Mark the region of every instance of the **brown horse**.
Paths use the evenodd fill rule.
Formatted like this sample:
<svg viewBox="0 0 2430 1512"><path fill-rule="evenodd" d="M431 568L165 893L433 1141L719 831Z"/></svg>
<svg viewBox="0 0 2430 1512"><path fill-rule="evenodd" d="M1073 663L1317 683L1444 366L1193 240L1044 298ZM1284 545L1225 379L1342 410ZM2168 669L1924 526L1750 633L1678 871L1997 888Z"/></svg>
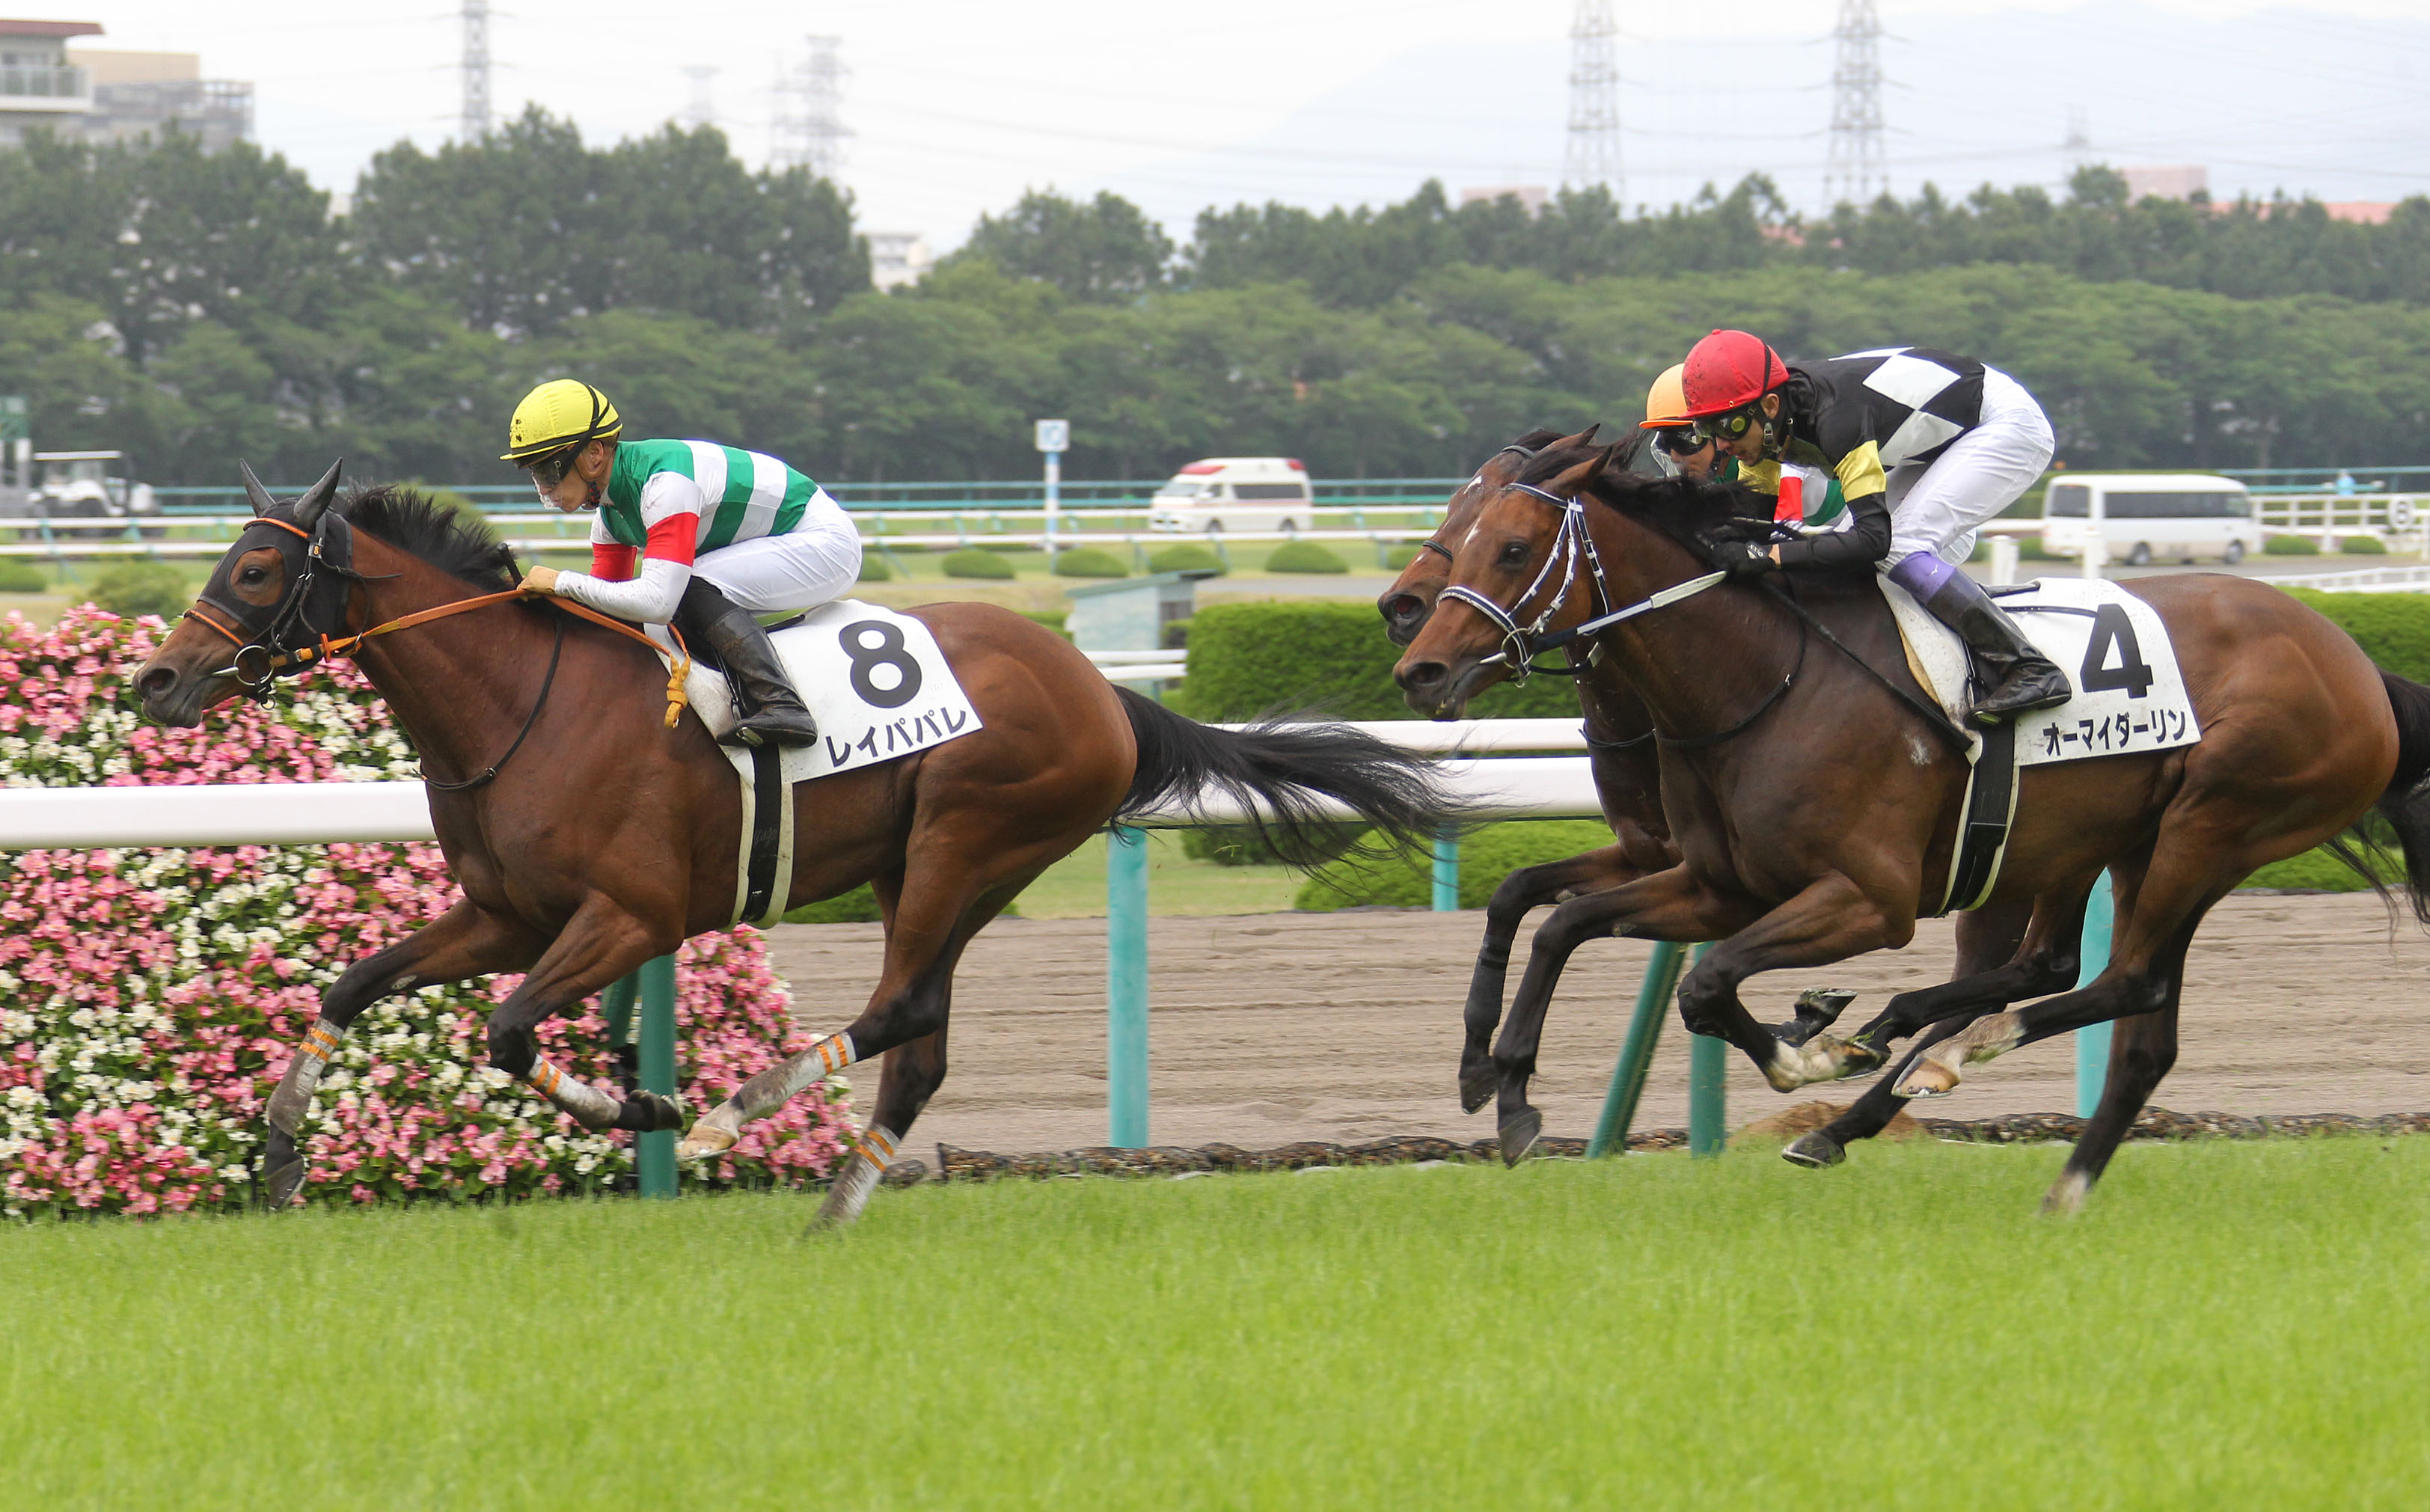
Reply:
<svg viewBox="0 0 2430 1512"><path fill-rule="evenodd" d="M1708 573L1707 544L1758 511L1741 490L1639 480L1609 471L1606 450L1550 451L1487 504L1456 554L1451 585L1496 606L1492 616L1465 598L1432 616L1395 671L1414 708L1449 718L1538 643L1589 618L1591 598L1646 608L1592 638L1626 673L1654 717L1677 866L1562 905L1554 921L1567 931L1721 942L1682 984L1681 1011L1690 1029L1728 1038L1780 1089L1882 1065L1889 1040L1929 1029L1887 1085L1894 1099L1951 1092L1967 1065L2087 1024L2122 1019L2101 1104L2047 1202L2062 1211L2078 1206L2173 1058L2183 959L2205 912L2255 869L2338 837L2374 806L2394 824L2420 911L2430 884L2430 806L2413 792L2430 768L2430 690L2383 673L2334 624L2265 584L2207 574L2141 580L2130 587L2167 624L2204 734L2197 745L2027 769L1994 904L2031 900L2023 943L2000 968L1900 996L1853 1038L1790 1046L1753 1021L1738 987L1759 971L1818 966L1909 940L1921 904L1945 885L1966 765L1906 669L1895 628L1869 573L1806 573L1654 600ZM1522 1152L1541 1124L1524 1094L1554 980L1530 969L1492 1055L1506 1154ZM2073 991L2084 902L2105 869L2117 883L2115 942L2106 969ZM1805 1153L1829 1164L1851 1131L1844 1118ZM1566 537L1571 570L1546 574Z"/></svg>
<svg viewBox="0 0 2430 1512"><path fill-rule="evenodd" d="M619 1098L567 1077L538 1057L533 1028L693 935L732 923L741 806L735 771L697 718L662 719L666 673L653 651L613 627L572 618L558 602L508 602L519 574L510 550L418 494L383 488L336 503L336 467L298 502L276 504L246 474L257 516L229 548L192 610L134 678L147 713L166 724L194 725L209 708L361 635L352 653L423 756L436 833L464 896L445 916L341 974L272 1100L264 1176L273 1206L286 1206L306 1176L299 1138L321 1071L362 1009L385 995L492 972L528 973L488 1021L490 1062L534 1086L588 1128L680 1127L681 1109L645 1092ZM876 990L851 1023L753 1079L691 1130L683 1153L709 1156L732 1145L742 1125L848 1063L884 1055L874 1120L821 1209L825 1222L853 1219L944 1072L952 973L967 941L1042 871L1113 821L1205 791L1254 805L1280 854L1321 856L1327 797L1406 844L1456 814L1424 763L1342 727L1216 731L1108 683L1072 644L1023 617L982 604L940 604L918 609L981 717L981 728L924 751L802 784L792 794L801 846L786 895L791 907L871 883L883 911L887 953Z"/></svg>
<svg viewBox="0 0 2430 1512"><path fill-rule="evenodd" d="M1465 1008L1461 1093L1464 1109L1473 1113L1493 1096L1499 1081L1490 1048L1503 1013L1509 956L1520 925L1529 912L1665 871L1679 862L1661 801L1661 763L1651 714L1629 684L1620 657L1571 658L1566 674L1575 677L1593 781L1616 844L1510 872L1492 894ZM1549 430L1531 431L1501 450L1446 501L1443 522L1377 602L1392 640L1406 647L1415 640L1450 581L1455 543L1464 540L1485 508L1543 452L1585 448L1600 427L1566 438ZM2016 954L2030 916L2030 901L2019 898L1958 916L1955 975L1962 977L1991 970ZM1542 981L1556 980L1573 954L1593 935L1577 928L1580 909L1549 921L1531 940L1530 974ZM1794 1046L1830 1024L1843 997L1802 993L1794 1016L1773 1031ZM1899 1103L1886 1094L1863 1100L1839 1130L1843 1140L1872 1136L1895 1115ZM1639 431L1622 443L1612 464L1642 476L1656 476L1641 465L1650 433Z"/></svg>

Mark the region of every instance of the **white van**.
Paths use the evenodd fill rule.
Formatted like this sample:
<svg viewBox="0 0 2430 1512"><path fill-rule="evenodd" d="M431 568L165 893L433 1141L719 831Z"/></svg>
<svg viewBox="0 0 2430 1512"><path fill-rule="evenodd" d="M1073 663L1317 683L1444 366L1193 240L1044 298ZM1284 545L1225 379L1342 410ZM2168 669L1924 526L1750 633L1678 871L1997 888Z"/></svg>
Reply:
<svg viewBox="0 0 2430 1512"><path fill-rule="evenodd" d="M1205 533L1279 531L1290 535L1312 527L1312 491L1305 463L1290 457L1215 457L1193 461L1158 489L1151 501L1151 529Z"/></svg>
<svg viewBox="0 0 2430 1512"><path fill-rule="evenodd" d="M2231 565L2261 547L2263 535L2245 487L2232 479L2211 474L2061 474L2049 482L2044 498L2043 547L2056 556L2080 557L2097 531L2107 560L2140 567L2159 558L2191 562L2198 556L2215 557Z"/></svg>

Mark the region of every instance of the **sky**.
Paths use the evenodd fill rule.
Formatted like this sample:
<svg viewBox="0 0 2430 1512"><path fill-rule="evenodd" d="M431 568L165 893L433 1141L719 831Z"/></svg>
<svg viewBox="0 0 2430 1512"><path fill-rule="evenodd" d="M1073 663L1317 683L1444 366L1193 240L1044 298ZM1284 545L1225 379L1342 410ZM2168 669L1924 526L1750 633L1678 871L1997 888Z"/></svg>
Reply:
<svg viewBox="0 0 2430 1512"><path fill-rule="evenodd" d="M656 129L691 106L690 67L707 68L714 116L747 161L766 158L774 79L813 32L841 37L849 143L842 172L866 228L923 232L941 250L1031 187L1125 193L1185 239L1198 208L1274 199L1317 207L1397 200L1431 175L1452 187L1559 182L1573 0L1226 0L1220 6L1141 5L1138 0L701 0L681 8L621 0L499 0L490 24L493 101L502 115L536 101L601 142ZM2071 159L2060 140L2080 120L2095 160L2209 164L2214 192L2306 191L2332 199L2394 199L2430 188L2430 0L2327 0L2301 9L2205 0L1884 1L1891 187L2060 181ZM432 148L458 132L462 27L450 0L333 8L322 0L92 0L27 13L100 22L99 48L199 52L205 75L256 83L258 139L331 190L344 191L374 153L405 137ZM1626 198L1659 207L1754 170L1773 173L1801 208L1820 206L1836 0L1740 0L1725 8L1617 0Z"/></svg>

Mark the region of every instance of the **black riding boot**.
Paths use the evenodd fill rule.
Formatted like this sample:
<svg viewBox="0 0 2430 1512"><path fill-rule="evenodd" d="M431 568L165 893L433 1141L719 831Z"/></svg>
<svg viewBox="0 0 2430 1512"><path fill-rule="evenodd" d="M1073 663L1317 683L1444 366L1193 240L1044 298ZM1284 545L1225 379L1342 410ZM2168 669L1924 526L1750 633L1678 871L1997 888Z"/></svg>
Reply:
<svg viewBox="0 0 2430 1512"><path fill-rule="evenodd" d="M782 746L812 745L818 739L817 724L791 683L768 634L753 615L732 603L716 587L695 574L687 588L674 620L688 640L705 645L727 677L742 717L735 729L723 739L724 744L751 746L772 743Z"/></svg>
<svg viewBox="0 0 2430 1512"><path fill-rule="evenodd" d="M2017 715L2064 703L2073 692L2066 674L2038 651L1990 596L1966 573L1937 558L1919 555L1903 559L1888 575L1910 591L1928 611L1957 633L1990 681L1988 690L1965 712L1970 723L1987 727Z"/></svg>

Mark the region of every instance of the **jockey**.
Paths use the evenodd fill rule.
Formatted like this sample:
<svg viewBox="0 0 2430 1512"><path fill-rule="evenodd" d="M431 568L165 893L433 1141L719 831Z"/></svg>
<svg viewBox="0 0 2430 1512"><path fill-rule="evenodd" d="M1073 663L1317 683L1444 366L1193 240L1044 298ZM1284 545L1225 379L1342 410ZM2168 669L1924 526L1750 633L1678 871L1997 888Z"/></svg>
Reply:
<svg viewBox="0 0 2430 1512"><path fill-rule="evenodd" d="M1686 477L1700 484L1736 475L1735 463L1723 457L1717 442L1699 432L1687 415L1683 383L1684 364L1675 364L1657 375L1649 389L1641 429L1656 432L1651 439L1654 459L1662 475Z"/></svg>
<svg viewBox="0 0 2430 1512"><path fill-rule="evenodd" d="M566 513L594 509L590 573L532 567L523 587L561 596L630 622L674 624L689 643L704 644L727 675L742 717L726 744L814 744L818 729L756 615L802 611L833 601L856 583L862 555L857 532L836 501L810 479L773 457L701 440L656 440L621 442L621 416L602 392L577 380L558 378L534 389L513 411L507 459L528 472L542 501Z"/></svg>
<svg viewBox="0 0 2430 1512"><path fill-rule="evenodd" d="M1919 346L1878 350L1787 365L1765 342L1744 331L1716 330L1695 345L1683 367L1685 411L1739 462L1740 482L1781 494L1784 477L1804 473L1806 536L1767 549L1754 542L1727 542L1717 549L1715 562L1742 576L1790 565L1844 566L1888 560L1887 575L1957 633L1993 682L1966 713L1983 725L2066 701L2072 690L2064 673L2037 651L1991 597L1958 567L1972 554L1977 526L2013 503L2040 477L2054 455L2054 435L2042 408L2015 378L1970 358ZM1826 524L1812 508L1816 480L1844 500L1845 511Z"/></svg>

